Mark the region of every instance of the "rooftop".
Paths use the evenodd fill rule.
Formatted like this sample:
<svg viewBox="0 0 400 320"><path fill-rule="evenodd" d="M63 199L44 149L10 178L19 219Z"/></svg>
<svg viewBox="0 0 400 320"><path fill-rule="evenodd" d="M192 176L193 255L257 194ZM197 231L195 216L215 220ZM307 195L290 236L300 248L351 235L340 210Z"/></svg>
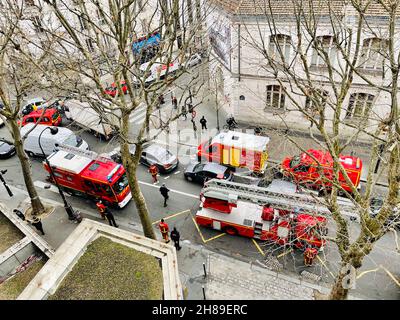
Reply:
<svg viewBox="0 0 400 320"><path fill-rule="evenodd" d="M215 136L212 140L212 144L217 143L223 144L229 146L240 148L245 148L250 150L259 151L266 151L266 146L269 142L270 138L263 136L257 136L255 135L232 131L227 132L222 132Z"/></svg>
<svg viewBox="0 0 400 320"><path fill-rule="evenodd" d="M239 15L264 15L272 13L278 15L290 15L295 13L295 7L297 7L301 4L305 14L310 10L317 15L330 15L331 11L337 14L343 14L349 11L349 7L352 8L351 1L349 0L318 0L308 1L278 0L211 0L212 2L221 7L230 14ZM387 13L382 5L375 0L371 1L363 0L364 4L371 2L368 7L367 12L367 16L387 16Z"/></svg>

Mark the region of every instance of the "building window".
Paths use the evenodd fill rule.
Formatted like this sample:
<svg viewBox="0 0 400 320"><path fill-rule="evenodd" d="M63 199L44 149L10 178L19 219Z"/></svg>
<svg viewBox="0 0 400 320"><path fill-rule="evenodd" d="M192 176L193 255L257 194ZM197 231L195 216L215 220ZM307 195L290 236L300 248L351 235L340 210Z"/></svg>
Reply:
<svg viewBox="0 0 400 320"><path fill-rule="evenodd" d="M193 11L192 0L187 0L188 14L188 19L190 24L193 24Z"/></svg>
<svg viewBox="0 0 400 320"><path fill-rule="evenodd" d="M327 36L321 36L317 37L314 44L314 48L311 63L312 66L322 67L327 66L326 55L332 65L337 54L337 52L334 37L329 35Z"/></svg>
<svg viewBox="0 0 400 320"><path fill-rule="evenodd" d="M43 32L44 30L44 29L41 22L41 18L38 16L33 16L32 18L32 22L34 26L36 31L39 32Z"/></svg>
<svg viewBox="0 0 400 320"><path fill-rule="evenodd" d="M361 53L360 64L360 68L367 70L382 70L385 58L387 54L388 45L388 41L383 39L377 38L369 38L364 40L362 49Z"/></svg>
<svg viewBox="0 0 400 320"><path fill-rule="evenodd" d="M272 35L270 36L269 47L269 57L274 60L277 61L281 61L283 56L284 61L282 62L288 63L290 58L291 37L286 35L280 34L276 34L278 35Z"/></svg>
<svg viewBox="0 0 400 320"><path fill-rule="evenodd" d="M97 8L97 12L98 20L100 25L104 25L105 24L105 20L103 16L101 11L98 9Z"/></svg>
<svg viewBox="0 0 400 320"><path fill-rule="evenodd" d="M371 109L375 95L364 93L353 93L350 97L348 107L346 111L346 115L345 118L348 119L355 117L360 117L368 115L368 114Z"/></svg>
<svg viewBox="0 0 400 320"><path fill-rule="evenodd" d="M197 22L201 22L201 9L200 0L195 0L196 4L196 14Z"/></svg>
<svg viewBox="0 0 400 320"><path fill-rule="evenodd" d="M88 38L86 40L86 44L88 48L88 49L90 52L94 52L94 48L92 39Z"/></svg>
<svg viewBox="0 0 400 320"><path fill-rule="evenodd" d="M266 100L266 108L283 109L284 109L285 101L285 95L282 87L278 85L269 85L268 87L267 85Z"/></svg>
<svg viewBox="0 0 400 320"><path fill-rule="evenodd" d="M310 95L306 96L305 107L305 111L309 112L313 114L317 114L320 110L325 108L327 99L328 97L328 92L324 90L318 89L316 89L314 93L310 92Z"/></svg>
<svg viewBox="0 0 400 320"><path fill-rule="evenodd" d="M79 16L78 16L81 28L81 30L89 29L88 28L88 26L86 18L82 15L81 15Z"/></svg>

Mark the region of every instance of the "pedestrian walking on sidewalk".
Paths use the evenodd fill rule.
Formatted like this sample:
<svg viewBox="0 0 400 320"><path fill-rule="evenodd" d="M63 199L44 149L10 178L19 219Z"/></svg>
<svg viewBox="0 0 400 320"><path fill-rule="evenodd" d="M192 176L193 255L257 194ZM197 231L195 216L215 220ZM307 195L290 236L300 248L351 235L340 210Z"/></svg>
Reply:
<svg viewBox="0 0 400 320"><path fill-rule="evenodd" d="M161 219L159 226L160 231L165 242L168 243L170 242L168 232L169 232L169 228L168 224L164 222L164 219Z"/></svg>
<svg viewBox="0 0 400 320"><path fill-rule="evenodd" d="M105 210L105 215L108 221L110 226L114 226L114 227L118 228L118 226L115 221L114 217L111 211L107 208Z"/></svg>
<svg viewBox="0 0 400 320"><path fill-rule="evenodd" d="M206 125L207 121L204 116L204 114L200 120L200 122L202 126L202 130L205 130L203 129L207 130L207 126Z"/></svg>
<svg viewBox="0 0 400 320"><path fill-rule="evenodd" d="M37 217L33 217L32 224L36 229L42 233L42 235L45 235L45 233L44 233L42 224L39 218Z"/></svg>
<svg viewBox="0 0 400 320"><path fill-rule="evenodd" d="M169 197L168 194L168 193L170 190L166 187L165 183L163 183L159 190L160 190L161 195L164 197L164 207L168 206L167 205L167 201Z"/></svg>
<svg viewBox="0 0 400 320"><path fill-rule="evenodd" d="M174 109L177 109L178 108L178 104L177 99L174 95L172 98L172 104Z"/></svg>
<svg viewBox="0 0 400 320"><path fill-rule="evenodd" d="M101 199L96 203L96 206L99 212L102 219L105 220L105 213L106 207L103 203Z"/></svg>
<svg viewBox="0 0 400 320"><path fill-rule="evenodd" d="M184 119L187 120L187 112L188 114L187 110L186 105L183 105L181 111L182 115L186 118Z"/></svg>
<svg viewBox="0 0 400 320"><path fill-rule="evenodd" d="M151 164L153 165L150 165L149 170L148 170L151 175L153 179L153 183L157 183L158 182L157 175L159 171L156 165L155 164Z"/></svg>
<svg viewBox="0 0 400 320"><path fill-rule="evenodd" d="M174 247L175 245L176 250L180 250L181 248L180 244L179 243L180 238L180 234L177 230L176 227L174 227L170 234L171 238L174 242Z"/></svg>

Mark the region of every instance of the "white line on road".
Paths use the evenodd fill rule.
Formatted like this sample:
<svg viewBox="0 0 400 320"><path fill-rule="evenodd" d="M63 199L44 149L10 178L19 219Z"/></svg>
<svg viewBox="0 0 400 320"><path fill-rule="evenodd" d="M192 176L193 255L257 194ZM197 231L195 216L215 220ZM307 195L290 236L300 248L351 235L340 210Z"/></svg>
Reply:
<svg viewBox="0 0 400 320"><path fill-rule="evenodd" d="M131 123L135 121L140 119L144 119L146 114L146 112L142 112L142 113L135 115L131 118L129 120L130 124Z"/></svg>
<svg viewBox="0 0 400 320"><path fill-rule="evenodd" d="M172 189L170 189L170 191L176 193L184 195L190 197L194 198L199 199L199 195L196 195L187 193ZM157 187L158 189L158 186L154 185L153 184L141 181L139 181L139 183L145 185L153 187Z"/></svg>
<svg viewBox="0 0 400 320"><path fill-rule="evenodd" d="M51 185L49 184L51 183L46 183L38 180L34 182L34 185L45 190L48 190L57 193L59 193L59 191L55 186ZM67 193L65 193L63 194L69 197L70 195ZM50 188L45 188L46 185L50 185Z"/></svg>
<svg viewBox="0 0 400 320"><path fill-rule="evenodd" d="M165 177L164 176L164 180L169 179L171 177L169 176Z"/></svg>
<svg viewBox="0 0 400 320"><path fill-rule="evenodd" d="M178 174L182 171L178 171L174 173L174 175Z"/></svg>

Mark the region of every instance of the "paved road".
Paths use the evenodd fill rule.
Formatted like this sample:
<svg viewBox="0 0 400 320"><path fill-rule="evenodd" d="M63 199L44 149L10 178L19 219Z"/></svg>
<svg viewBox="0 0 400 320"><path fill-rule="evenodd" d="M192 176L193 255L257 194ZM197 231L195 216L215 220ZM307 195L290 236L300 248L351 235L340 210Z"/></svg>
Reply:
<svg viewBox="0 0 400 320"><path fill-rule="evenodd" d="M182 238L198 244L202 244L211 250L231 256L244 261L252 261L269 259L284 268L281 272L292 275L301 273L304 269L301 254L297 252L287 252L280 248L266 246L262 243L245 238L229 236L213 230L205 229L197 229L193 221L193 217L199 205L198 196L202 186L187 182L183 178L183 171L191 159L189 152L190 148L184 145L175 145L176 150L171 150L179 153L181 163L176 171L170 174L160 176L161 183L165 182L171 191L167 209L162 207L163 200L158 190L158 185L153 185L149 174L144 166L140 166L137 175L150 211L151 217L155 222L162 218L167 218L171 227L176 226L181 232ZM379 269L375 272L363 273L358 281L356 290L360 290L362 294L382 299L399 299L400 291L390 275L399 278L400 255L396 248L393 233L389 233L381 239L371 254L365 261L362 271ZM330 242L314 267L307 270L321 276L323 282L331 282L338 268L337 262L338 254L334 244ZM39 159L32 159L32 166L33 179L41 195L61 203L60 197L55 187L48 190L44 189L46 174ZM1 169L9 169L5 177L9 184L24 189L22 174L16 156L0 162ZM180 139L185 143L194 145L205 138L208 132L200 133L194 138L189 120L179 120L177 127L183 130ZM111 142L104 142L85 132L80 132L83 139L87 141L92 150L100 153L112 150L116 146ZM115 211L117 220L140 225L134 203L131 201L124 209ZM96 212L95 204L88 199L67 196L68 200L74 207L87 211ZM129 117L134 128L144 120L144 109L140 108ZM210 114L210 110L203 105L199 109L199 114L203 113L207 114L210 129L215 125L215 120ZM10 137L6 128L0 128L0 137ZM172 109L167 99L167 103L162 112L170 112ZM349 222L354 230L353 234L357 234L358 224ZM178 139L176 134L170 136L170 142ZM159 138L167 143L169 139L164 135ZM332 231L335 226L331 225Z"/></svg>

